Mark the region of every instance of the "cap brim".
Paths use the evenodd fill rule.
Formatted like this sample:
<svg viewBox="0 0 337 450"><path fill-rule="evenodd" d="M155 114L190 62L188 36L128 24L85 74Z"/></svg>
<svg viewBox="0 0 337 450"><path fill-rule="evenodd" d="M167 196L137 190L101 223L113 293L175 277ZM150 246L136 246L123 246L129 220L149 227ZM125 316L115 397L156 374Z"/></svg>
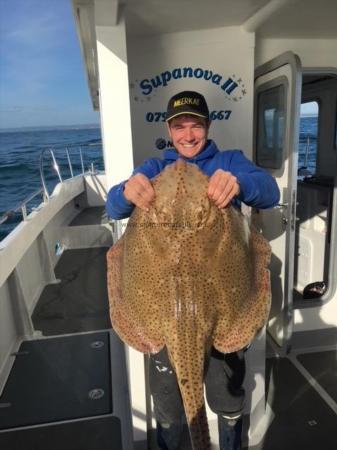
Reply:
<svg viewBox="0 0 337 450"><path fill-rule="evenodd" d="M206 119L208 119L208 117L204 115L193 112L188 112L184 111L186 112L180 112L173 115L166 119L164 120L167 122L172 119L178 116L183 115L190 115L200 117Z"/></svg>

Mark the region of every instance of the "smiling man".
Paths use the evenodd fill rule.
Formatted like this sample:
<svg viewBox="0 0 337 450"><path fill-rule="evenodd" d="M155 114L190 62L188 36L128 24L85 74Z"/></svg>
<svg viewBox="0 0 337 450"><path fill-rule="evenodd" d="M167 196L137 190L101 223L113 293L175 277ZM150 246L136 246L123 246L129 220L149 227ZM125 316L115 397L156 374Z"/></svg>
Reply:
<svg viewBox="0 0 337 450"><path fill-rule="evenodd" d="M209 112L205 99L201 94L191 91L184 91L175 95L169 100L166 117L168 132L173 144L173 148L165 150L163 159L157 158L151 158L135 169L131 177L127 180L111 188L108 195L107 204L107 212L113 219L120 219L130 216L135 205L143 209L148 209L155 196L150 180L161 172L167 165L172 163L179 158L198 165L203 172L210 177L208 189L209 198L220 208L225 207L231 202L239 207L241 201L256 208L268 208L277 204L279 197L278 188L273 178L266 172L256 166L244 156L241 150L233 150L219 151L214 141L208 139L210 127Z"/></svg>
<svg viewBox="0 0 337 450"><path fill-rule="evenodd" d="M240 207L241 202L257 208L270 208L279 202L279 190L273 178L246 158L240 150L219 151L214 141L208 139L210 127L209 110L204 97L199 93L192 91L183 91L172 97L168 103L166 118L169 135L173 144L173 148L166 150L163 159L157 158L148 159L140 166L136 168L129 179L111 188L109 192L106 206L108 214L114 219L129 217L135 206L147 210L156 196L150 180L157 175L168 165L180 158L197 165L209 178L208 195L218 208L224 208L230 204ZM213 348L205 377L206 395L209 406L218 416L220 450L237 450L241 448L242 411L244 402L244 390L242 386L245 373L244 351L223 355ZM157 421L157 433L158 445L165 450L179 450L182 432L182 419L184 411L177 381L165 349L154 355L150 355L149 373L150 387L154 402L154 411Z"/></svg>

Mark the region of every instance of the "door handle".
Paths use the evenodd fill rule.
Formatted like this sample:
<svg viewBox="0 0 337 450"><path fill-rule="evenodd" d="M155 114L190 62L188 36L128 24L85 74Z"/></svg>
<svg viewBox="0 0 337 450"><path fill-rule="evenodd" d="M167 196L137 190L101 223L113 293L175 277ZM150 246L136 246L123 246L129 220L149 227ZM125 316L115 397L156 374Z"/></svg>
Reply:
<svg viewBox="0 0 337 450"><path fill-rule="evenodd" d="M289 206L288 203L279 203L273 208L277 209L281 209L286 208Z"/></svg>

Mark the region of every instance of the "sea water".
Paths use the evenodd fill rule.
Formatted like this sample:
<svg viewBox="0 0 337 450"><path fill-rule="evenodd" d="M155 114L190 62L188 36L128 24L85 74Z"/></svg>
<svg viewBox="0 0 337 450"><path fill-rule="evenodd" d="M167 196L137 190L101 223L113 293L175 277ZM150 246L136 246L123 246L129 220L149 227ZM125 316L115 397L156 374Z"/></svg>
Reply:
<svg viewBox="0 0 337 450"><path fill-rule="evenodd" d="M90 168L92 162L97 170L103 170L103 161L100 128L78 128L42 129L0 132L0 217L13 208L41 187L40 170L40 155L42 150L51 148L55 151L55 155L64 179L69 178L70 174L65 148L69 149L73 166L74 175L79 174L82 169L78 149L82 148L85 171ZM299 167L306 167L310 173L315 174L317 143L317 117L302 117L300 124L299 157ZM51 156L46 152L45 159L45 170L47 186L50 194L59 180L52 168ZM6 222L0 225L0 241L22 220L21 212L16 212ZM37 198L28 205L31 209L41 203L41 198Z"/></svg>
<svg viewBox="0 0 337 450"><path fill-rule="evenodd" d="M82 166L78 148L82 149L84 169L88 170L93 162L96 170L104 170L103 161L100 128L94 128L29 129L16 131L0 131L0 217L7 212L14 208L36 191L41 188L40 167L40 155L43 149L53 149L57 163L64 180L71 176L65 148L68 148L73 168L74 176L82 172ZM50 194L59 181L56 173L52 168L53 163L49 152L47 150L44 157L44 170L47 187ZM17 212L9 217L7 221L0 225L0 241L23 219L21 213ZM28 212L42 201L42 197L40 196L28 204Z"/></svg>

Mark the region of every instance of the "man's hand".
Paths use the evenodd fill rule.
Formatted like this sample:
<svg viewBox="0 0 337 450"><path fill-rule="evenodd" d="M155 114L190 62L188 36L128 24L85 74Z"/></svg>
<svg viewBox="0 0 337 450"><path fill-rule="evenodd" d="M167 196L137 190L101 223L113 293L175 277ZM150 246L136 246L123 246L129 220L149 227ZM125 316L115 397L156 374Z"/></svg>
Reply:
<svg viewBox="0 0 337 450"><path fill-rule="evenodd" d="M125 184L124 189L124 195L127 200L132 203L136 206L144 210L148 211L150 207L150 204L153 200L155 196L155 192L149 179L145 175L138 173L130 178Z"/></svg>
<svg viewBox="0 0 337 450"><path fill-rule="evenodd" d="M220 209L226 207L231 201L234 197L238 195L240 191L240 187L236 177L230 172L227 172L221 169L217 169L210 178L207 192L210 199L214 201L215 205Z"/></svg>

